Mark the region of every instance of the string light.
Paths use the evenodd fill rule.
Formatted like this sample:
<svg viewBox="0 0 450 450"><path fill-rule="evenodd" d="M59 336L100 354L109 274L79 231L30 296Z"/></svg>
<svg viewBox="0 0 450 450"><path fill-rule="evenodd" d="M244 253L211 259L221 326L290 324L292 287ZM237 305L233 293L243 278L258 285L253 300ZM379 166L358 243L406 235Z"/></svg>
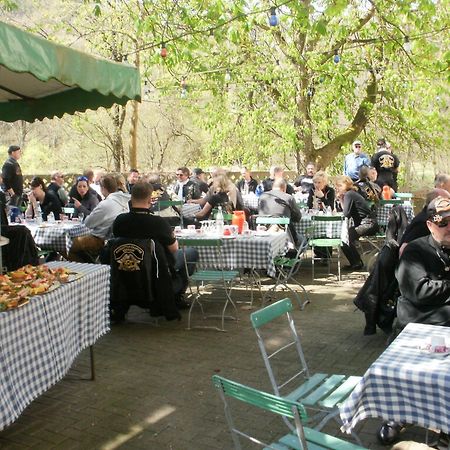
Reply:
<svg viewBox="0 0 450 450"><path fill-rule="evenodd" d="M215 38L214 31L211 29L208 36L208 41L210 45L214 45L216 42Z"/></svg>
<svg viewBox="0 0 450 450"><path fill-rule="evenodd" d="M278 25L279 24L279 20L276 14L276 9L275 7L271 7L270 11L269 24L270 26L274 27Z"/></svg>
<svg viewBox="0 0 450 450"><path fill-rule="evenodd" d="M187 90L187 83L185 75L180 82L181 88L181 98L186 98L188 93Z"/></svg>
<svg viewBox="0 0 450 450"><path fill-rule="evenodd" d="M143 93L143 97L144 101L148 101L149 99L149 97L150 89L148 85L148 81L146 79L144 82Z"/></svg>
<svg viewBox="0 0 450 450"><path fill-rule="evenodd" d="M162 58L166 58L167 56L167 49L165 44L164 41L161 45L160 55Z"/></svg>
<svg viewBox="0 0 450 450"><path fill-rule="evenodd" d="M335 64L337 64L341 61L341 57L339 56L338 51L336 48L334 51L334 55L333 60Z"/></svg>
<svg viewBox="0 0 450 450"><path fill-rule="evenodd" d="M411 50L411 43L409 37L410 36L405 36L404 41L404 45L403 47L406 52L410 52Z"/></svg>

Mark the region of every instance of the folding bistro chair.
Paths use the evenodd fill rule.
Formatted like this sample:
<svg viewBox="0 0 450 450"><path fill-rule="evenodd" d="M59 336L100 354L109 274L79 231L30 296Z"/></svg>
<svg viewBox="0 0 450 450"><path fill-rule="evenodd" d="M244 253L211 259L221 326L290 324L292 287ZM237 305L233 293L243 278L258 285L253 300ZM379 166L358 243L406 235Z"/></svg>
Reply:
<svg viewBox="0 0 450 450"><path fill-rule="evenodd" d="M290 299L286 298L251 314L251 322L257 336L259 346L274 393L282 396L292 401L301 402L305 407L314 411L313 422L317 422L313 429L321 430L329 420L333 419L340 423L338 419L339 415L338 405L345 401L362 377L320 373L310 374L302 348L291 313L292 309L292 303ZM281 346L269 353L263 336L262 327L283 316L286 317L290 333L289 342ZM293 346L294 352L298 360L300 370L285 380L278 384L275 373L272 366L272 361L279 361L278 367L283 365L280 354ZM301 382L288 390L288 385L300 378ZM359 438L353 433L354 439L359 443ZM289 367L294 366L289 360ZM292 427L291 423L287 421L288 426Z"/></svg>
<svg viewBox="0 0 450 450"><path fill-rule="evenodd" d="M304 238L300 244L294 257L284 256L279 256L274 259L274 263L277 273L275 283L266 293L263 298L262 305L263 307L267 297L274 293L279 286L283 287L291 292L295 297L301 309L304 309L306 304L311 303L307 292L304 286L295 278L301 266L305 252L308 248L308 239ZM302 302L297 291L292 288L289 284L293 284L299 287L303 292L305 296L305 300Z"/></svg>
<svg viewBox="0 0 450 450"><path fill-rule="evenodd" d="M234 448L240 450L241 446L239 437L243 437L267 449L282 450L294 449L299 450L364 450L364 448L316 430L303 426L302 422L306 422L308 417L304 406L300 403L290 399L284 398L248 387L214 374L212 378L214 386L217 390L224 404L225 415L232 437ZM282 416L284 420L293 419L295 425L292 429L292 433L286 434L269 444L265 443L254 436L242 431L242 427L236 426L231 414L228 397L276 414Z"/></svg>
<svg viewBox="0 0 450 450"><path fill-rule="evenodd" d="M184 252L186 247L201 248L214 252L214 258L215 264L214 268L197 270L189 276L189 281L191 293L193 299L188 314L188 329L192 329L191 324L192 314L195 307L199 305L204 319L211 318L221 318L221 328L213 326L195 326L195 328L211 328L220 331L226 331L224 326L225 318L237 320L237 309L235 304L231 297L233 283L239 275L239 271L229 270L225 270L225 267L222 256L222 247L223 241L218 238L205 239L201 238L197 239L193 238L179 238L178 242ZM206 284L207 286L218 286L224 290L225 300L222 310L221 315L205 315L203 304L214 300L207 300L204 294ZM229 304L234 308L235 316L226 316L226 310ZM189 268L185 257L185 264L187 273L189 274ZM192 292L192 286L195 286L195 293Z"/></svg>
<svg viewBox="0 0 450 450"><path fill-rule="evenodd" d="M320 257L316 257L314 251L315 248L329 248L337 250L338 280L341 281L340 249L342 245L342 241L340 237L336 238L330 237L323 237L324 235L328 235L328 227L333 231L333 224L337 224L340 225L340 230L342 230L344 219L342 215L329 216L327 215L314 215L311 217L312 225L311 237L309 241L309 244L312 249L312 279L315 279L314 272L315 274L315 261L323 259ZM327 258L329 273L332 257L332 253Z"/></svg>

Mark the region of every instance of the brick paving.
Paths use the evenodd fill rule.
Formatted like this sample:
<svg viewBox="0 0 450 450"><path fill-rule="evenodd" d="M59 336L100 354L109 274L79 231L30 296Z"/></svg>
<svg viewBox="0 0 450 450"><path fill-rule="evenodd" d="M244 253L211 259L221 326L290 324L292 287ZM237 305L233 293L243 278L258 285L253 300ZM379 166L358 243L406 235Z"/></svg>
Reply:
<svg viewBox="0 0 450 450"><path fill-rule="evenodd" d="M232 448L232 442L226 425L221 402L211 384L211 376L216 373L270 392L270 385L257 346L256 337L249 321L250 309L244 304L239 304L240 318L239 323L227 323L227 334L208 330L186 331L187 314L177 323L163 321L156 327L151 325L145 311L136 308L130 311L128 323L114 327L110 333L99 340L95 347L97 380L89 381L89 351L85 351L78 357L68 375L60 382L32 403L12 426L0 433L0 449L132 449L215 450ZM306 357L311 371L361 375L385 348L386 337L381 333L367 337L362 335L364 316L353 307L352 300L363 279L363 274L344 275L343 281L337 282L334 277L323 277L312 283L310 271L307 266L300 275L313 301L302 311L295 309L294 318L301 336ZM238 412L238 418L252 429L270 434L284 431L285 425L277 418L261 416L258 410L246 409ZM358 430L362 442L370 449L378 450L389 448L378 445L375 434L380 422L376 420L365 420ZM424 431L409 427L402 435L405 440L424 441ZM338 424L330 423L324 430L339 436ZM249 299L244 290L235 290L234 299ZM282 335L284 327L274 328L274 336ZM255 306L260 302L257 296Z"/></svg>

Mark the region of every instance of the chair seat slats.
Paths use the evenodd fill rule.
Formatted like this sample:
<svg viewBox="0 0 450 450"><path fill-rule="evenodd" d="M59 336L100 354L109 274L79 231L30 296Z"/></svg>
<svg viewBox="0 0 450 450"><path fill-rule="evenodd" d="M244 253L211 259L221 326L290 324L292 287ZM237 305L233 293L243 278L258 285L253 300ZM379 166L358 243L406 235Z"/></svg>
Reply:
<svg viewBox="0 0 450 450"><path fill-rule="evenodd" d="M191 276L191 280L196 281L219 281L221 280L230 281L234 279L239 275L239 271L212 271L200 270Z"/></svg>
<svg viewBox="0 0 450 450"><path fill-rule="evenodd" d="M305 395L309 393L315 389L327 378L328 374L322 373L316 373L310 377L307 381L303 383L297 388L287 395L286 398L296 401L301 398L302 400Z"/></svg>
<svg viewBox="0 0 450 450"><path fill-rule="evenodd" d="M334 390L345 379L345 375L339 375L335 374L326 379L316 390L307 396L302 399L302 403L307 406L313 405L317 403L330 392Z"/></svg>
<svg viewBox="0 0 450 450"><path fill-rule="evenodd" d="M336 389L328 396L324 399L318 402L318 404L326 408L333 408L337 405L342 401L345 400L359 382L362 377L356 376L350 376Z"/></svg>

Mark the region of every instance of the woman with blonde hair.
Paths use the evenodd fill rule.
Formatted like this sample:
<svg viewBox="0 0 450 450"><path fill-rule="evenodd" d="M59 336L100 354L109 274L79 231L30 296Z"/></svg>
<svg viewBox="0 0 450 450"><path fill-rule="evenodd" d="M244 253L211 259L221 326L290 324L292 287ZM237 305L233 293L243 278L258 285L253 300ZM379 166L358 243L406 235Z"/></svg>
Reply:
<svg viewBox="0 0 450 450"><path fill-rule="evenodd" d="M313 181L313 187L311 187L307 203L309 209L323 210L329 207L333 210L335 209L335 190L328 185L328 176L325 171L319 171L315 173L312 179Z"/></svg>
<svg viewBox="0 0 450 450"><path fill-rule="evenodd" d="M208 219L211 213L212 209L221 206L224 212L230 212L234 209L228 193L231 183L225 173L219 173L213 178L213 182L212 186L214 194L210 196L200 212L195 215L196 218L201 220Z"/></svg>
<svg viewBox="0 0 450 450"><path fill-rule="evenodd" d="M344 216L349 219L353 219L353 223L349 228L349 245L344 243L342 249L350 264L344 269L351 270L358 270L363 269L364 265L360 255L354 243L362 236L374 235L378 229L378 225L376 219L376 213L372 211L366 200L357 192L357 188L349 176L339 176L336 180L336 188Z"/></svg>

